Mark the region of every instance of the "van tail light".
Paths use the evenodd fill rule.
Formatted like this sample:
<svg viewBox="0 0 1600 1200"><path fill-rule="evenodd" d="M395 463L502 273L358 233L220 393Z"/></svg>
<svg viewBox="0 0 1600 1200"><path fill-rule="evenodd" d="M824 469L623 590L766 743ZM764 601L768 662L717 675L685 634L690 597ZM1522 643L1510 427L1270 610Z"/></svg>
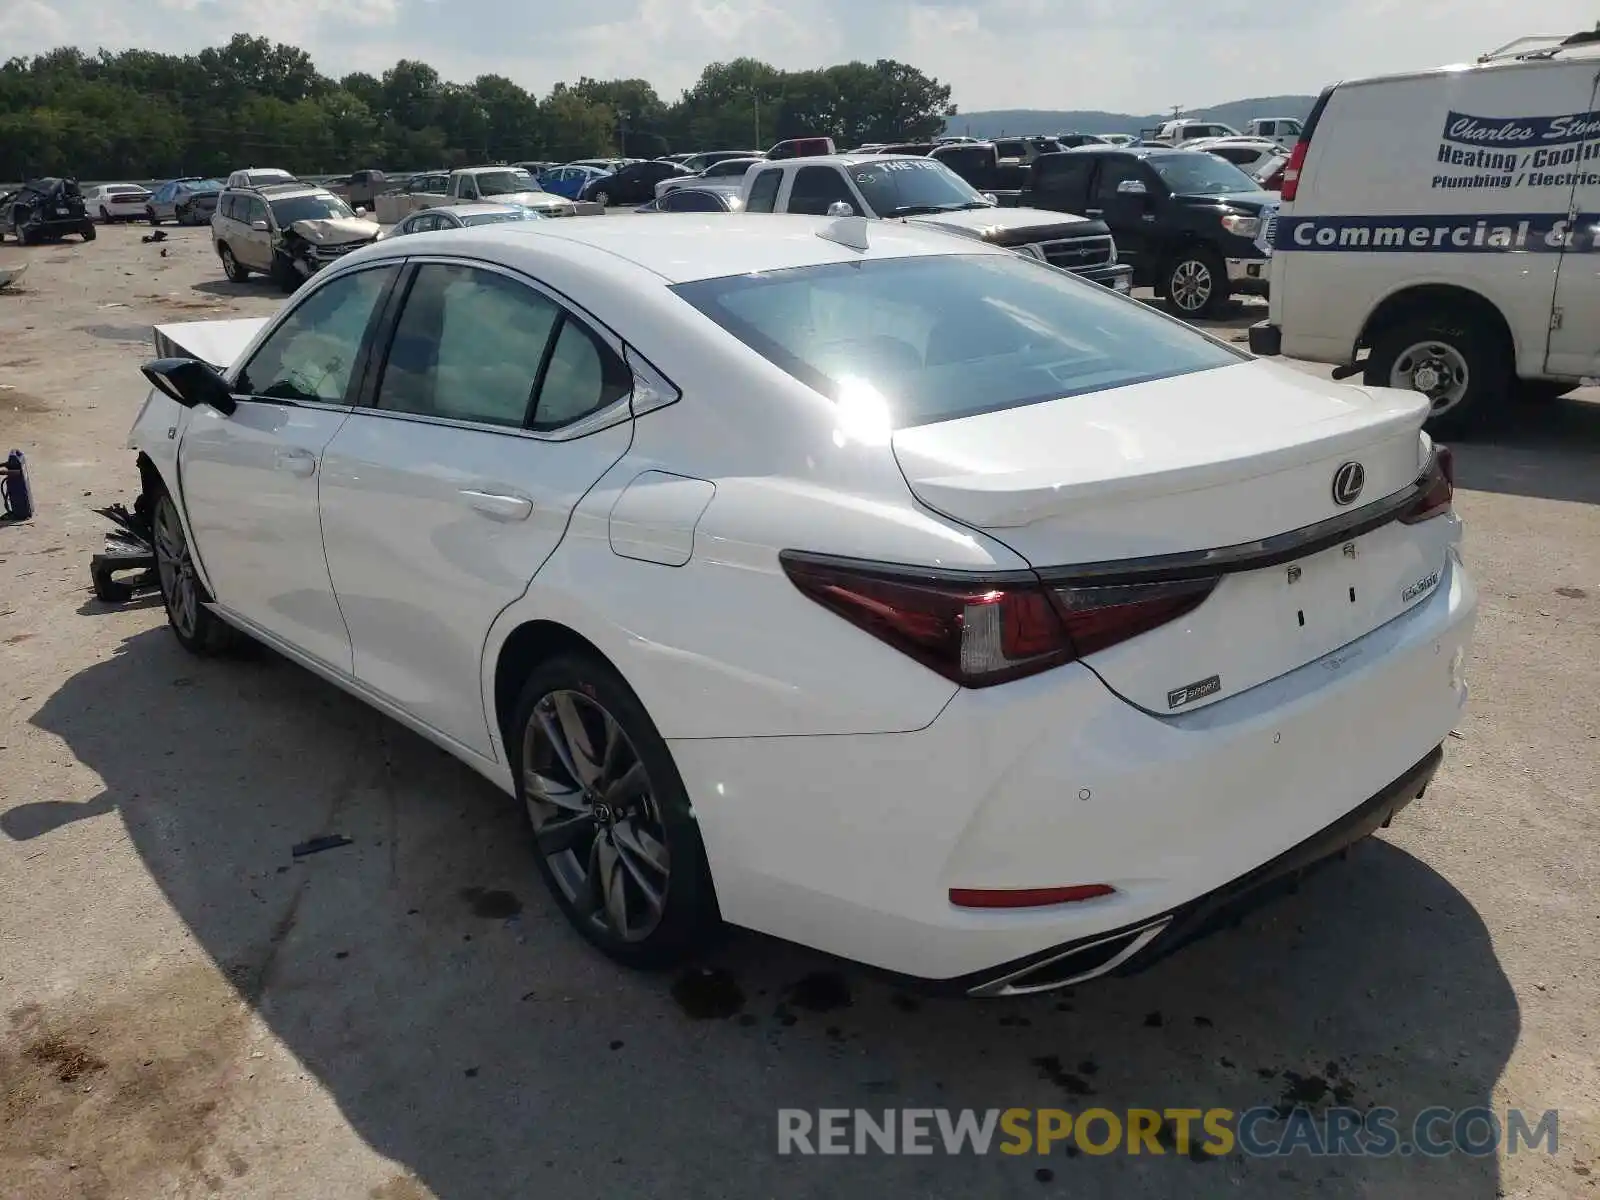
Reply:
<svg viewBox="0 0 1600 1200"><path fill-rule="evenodd" d="M1454 468L1453 453L1448 446L1435 445L1432 459L1422 481L1422 491L1410 507L1400 514L1399 519L1404 524L1415 524L1451 512L1453 504Z"/></svg>
<svg viewBox="0 0 1600 1200"><path fill-rule="evenodd" d="M1218 578L1122 586L1086 586L1045 582L1029 571L985 577L783 551L780 557L784 570L803 594L949 679L965 687L987 687L1044 671L1125 641L1193 610L1213 591Z"/></svg>
<svg viewBox="0 0 1600 1200"><path fill-rule="evenodd" d="M1280 193L1284 202L1293 201L1296 197L1300 177L1308 151L1310 137L1302 136L1293 147L1288 161L1283 168Z"/></svg>

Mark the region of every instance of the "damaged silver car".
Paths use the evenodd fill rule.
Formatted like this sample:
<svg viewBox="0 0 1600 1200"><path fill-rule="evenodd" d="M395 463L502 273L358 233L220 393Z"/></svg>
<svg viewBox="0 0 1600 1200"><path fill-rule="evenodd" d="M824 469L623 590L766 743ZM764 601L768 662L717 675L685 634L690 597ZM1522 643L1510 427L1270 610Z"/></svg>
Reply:
<svg viewBox="0 0 1600 1200"><path fill-rule="evenodd" d="M301 183L286 183L249 187L228 187L223 191L212 219L213 242L228 279L241 283L255 273L265 274L285 292L294 292L301 283L330 262L377 239L381 226L362 208L352 209L341 199L322 187Z"/></svg>

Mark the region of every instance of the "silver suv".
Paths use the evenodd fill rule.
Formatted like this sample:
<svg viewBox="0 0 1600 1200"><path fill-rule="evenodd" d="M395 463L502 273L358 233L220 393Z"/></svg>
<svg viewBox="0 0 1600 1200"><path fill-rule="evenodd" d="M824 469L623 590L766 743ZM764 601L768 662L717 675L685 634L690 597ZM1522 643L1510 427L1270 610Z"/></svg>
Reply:
<svg viewBox="0 0 1600 1200"><path fill-rule="evenodd" d="M283 183L254 187L227 187L221 194L211 223L214 244L228 279L241 283L253 273L266 274L286 292L291 292L328 262L375 240L381 227L361 208L352 210L343 200L323 188L303 183Z"/></svg>

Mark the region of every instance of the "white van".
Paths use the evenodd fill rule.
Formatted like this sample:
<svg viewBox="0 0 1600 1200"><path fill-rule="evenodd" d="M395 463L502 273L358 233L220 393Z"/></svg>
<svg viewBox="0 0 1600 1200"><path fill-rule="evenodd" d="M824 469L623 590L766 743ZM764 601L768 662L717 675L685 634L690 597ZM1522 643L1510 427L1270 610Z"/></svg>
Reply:
<svg viewBox="0 0 1600 1200"><path fill-rule="evenodd" d="M1523 38L1468 65L1333 85L1322 93L1286 166L1271 269L1269 320L1250 331L1252 351L1338 364L1337 378L1364 372L1367 384L1420 390L1434 398L1429 429L1449 437L1483 428L1522 397L1559 395L1600 372L1600 96L1599 30L1565 37Z"/></svg>

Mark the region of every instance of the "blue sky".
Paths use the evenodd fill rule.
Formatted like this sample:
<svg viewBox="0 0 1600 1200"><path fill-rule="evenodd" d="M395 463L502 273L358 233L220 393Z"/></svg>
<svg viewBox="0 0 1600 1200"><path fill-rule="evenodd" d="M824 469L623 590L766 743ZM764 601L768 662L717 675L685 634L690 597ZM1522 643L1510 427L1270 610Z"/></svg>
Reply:
<svg viewBox="0 0 1600 1200"><path fill-rule="evenodd" d="M953 86L955 102L964 110L1022 107L1148 112L1180 104L1192 107L1255 95L1316 91L1329 80L1459 62L1521 34L1571 31L1593 25L1600 11L1591 1L1551 0L1524 6L1497 0L946 0L138 0L0 0L0 54L24 54L72 43L188 52L242 31L299 44L325 72L380 71L400 57L424 58L452 80L499 72L542 94L552 83L581 76L648 78L669 101L692 82L706 62L748 54L791 70L883 56L909 61Z"/></svg>

